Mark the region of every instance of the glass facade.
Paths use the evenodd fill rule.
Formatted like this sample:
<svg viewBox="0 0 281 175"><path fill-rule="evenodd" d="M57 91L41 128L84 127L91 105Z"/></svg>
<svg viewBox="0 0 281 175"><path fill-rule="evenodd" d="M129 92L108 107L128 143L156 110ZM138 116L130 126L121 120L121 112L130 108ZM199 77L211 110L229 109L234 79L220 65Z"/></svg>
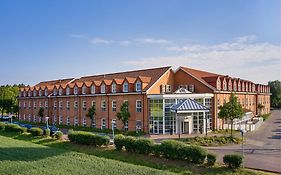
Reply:
<svg viewBox="0 0 281 175"><path fill-rule="evenodd" d="M171 108L173 105L178 103L186 99L180 98L163 98L161 99L150 99L149 102L149 127L150 133L157 134L170 134L172 129L173 133L176 133L176 114L173 112L171 112ZM210 108L210 112L194 112L186 113L186 115L192 116L193 120L192 128L193 132L200 132L200 129L202 129L204 133L205 129L205 124L207 121L207 129L210 130L212 125L212 118L211 114L212 102L212 98L199 98L197 99L193 99L195 100L201 104L209 108ZM207 117L207 120L204 118Z"/></svg>

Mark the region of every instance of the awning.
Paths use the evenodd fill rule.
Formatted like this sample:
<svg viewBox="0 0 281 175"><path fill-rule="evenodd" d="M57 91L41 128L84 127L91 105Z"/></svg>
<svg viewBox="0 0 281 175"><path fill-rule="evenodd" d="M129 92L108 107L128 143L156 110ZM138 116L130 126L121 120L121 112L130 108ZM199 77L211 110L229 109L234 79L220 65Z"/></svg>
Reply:
<svg viewBox="0 0 281 175"><path fill-rule="evenodd" d="M202 112L209 111L209 108L208 108L203 105L199 103L194 100L190 99L186 99L181 102L177 104L175 104L171 107L171 111L174 112L182 113L185 112Z"/></svg>

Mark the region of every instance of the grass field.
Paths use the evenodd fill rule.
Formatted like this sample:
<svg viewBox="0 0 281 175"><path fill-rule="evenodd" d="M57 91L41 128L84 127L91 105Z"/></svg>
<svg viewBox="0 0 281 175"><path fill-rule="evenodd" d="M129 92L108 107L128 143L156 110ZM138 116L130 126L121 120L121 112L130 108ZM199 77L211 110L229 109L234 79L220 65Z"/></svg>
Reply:
<svg viewBox="0 0 281 175"><path fill-rule="evenodd" d="M36 174L132 174L136 175L141 174L204 174L209 175L214 174L223 174L232 175L248 174L252 175L263 174L272 174L259 171L247 170L247 169L234 172L222 166L208 167L201 165L188 164L188 163L181 161L172 161L156 157L137 154L128 153L124 151L120 152L113 150L113 148L96 148L89 146L76 145L66 141L57 141L50 138L40 137L33 137L27 134L18 135L12 133L0 132L0 159L1 165L0 170L0 174L26 174L31 175Z"/></svg>

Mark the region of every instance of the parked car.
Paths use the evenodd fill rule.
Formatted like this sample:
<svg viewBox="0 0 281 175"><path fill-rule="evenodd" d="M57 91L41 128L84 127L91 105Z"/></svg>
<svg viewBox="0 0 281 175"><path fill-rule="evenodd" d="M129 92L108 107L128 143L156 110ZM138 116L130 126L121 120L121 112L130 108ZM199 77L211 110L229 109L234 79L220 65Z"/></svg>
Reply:
<svg viewBox="0 0 281 175"><path fill-rule="evenodd" d="M55 126L48 126L48 127L50 130L50 135L53 135L55 132L60 131L58 130L60 129ZM41 126L43 127L39 127L43 130L43 134L45 134L45 130L48 128L45 126Z"/></svg>

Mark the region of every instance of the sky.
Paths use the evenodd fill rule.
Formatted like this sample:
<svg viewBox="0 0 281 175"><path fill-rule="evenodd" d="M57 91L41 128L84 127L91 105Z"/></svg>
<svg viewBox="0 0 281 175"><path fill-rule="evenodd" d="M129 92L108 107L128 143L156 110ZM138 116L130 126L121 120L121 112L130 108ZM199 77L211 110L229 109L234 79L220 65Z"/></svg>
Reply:
<svg viewBox="0 0 281 175"><path fill-rule="evenodd" d="M23 83L27 85L34 85L41 81L73 77L78 78L82 76L164 66L172 66L174 70L179 66L184 66L246 79L258 83L266 83L271 80L281 80L281 0L275 0L175 0L92 0L7 0L0 0L0 85Z"/></svg>

